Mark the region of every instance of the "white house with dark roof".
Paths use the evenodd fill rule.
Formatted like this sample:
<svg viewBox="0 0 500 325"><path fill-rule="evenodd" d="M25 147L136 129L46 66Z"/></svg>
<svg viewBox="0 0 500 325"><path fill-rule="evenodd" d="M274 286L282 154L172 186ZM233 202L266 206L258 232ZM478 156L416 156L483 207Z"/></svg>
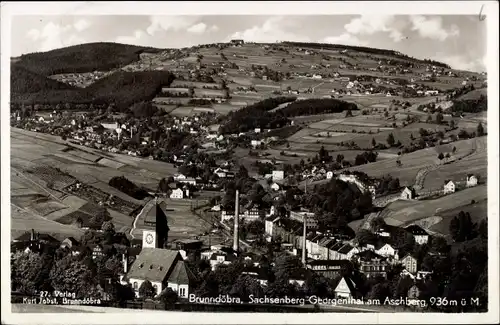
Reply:
<svg viewBox="0 0 500 325"><path fill-rule="evenodd" d="M348 277L341 277L338 281L335 287L334 291L336 298L344 298L348 299L353 298L354 294L355 296L356 287L355 283Z"/></svg>
<svg viewBox="0 0 500 325"><path fill-rule="evenodd" d="M443 190L444 194L448 194L453 193L456 191L456 186L454 182L450 180L446 180L444 184Z"/></svg>
<svg viewBox="0 0 500 325"><path fill-rule="evenodd" d="M466 178L466 186L469 187L473 187L477 185L478 183L478 179L475 175L471 174L468 174Z"/></svg>
<svg viewBox="0 0 500 325"><path fill-rule="evenodd" d="M397 250L391 245L387 243L382 243L375 246L374 252L381 256L395 258L397 259Z"/></svg>
<svg viewBox="0 0 500 325"><path fill-rule="evenodd" d="M401 263L404 268L411 274L416 274L418 269L417 266L417 262L416 258L409 254L405 255L401 260Z"/></svg>
<svg viewBox="0 0 500 325"><path fill-rule="evenodd" d="M402 192L401 195L401 199L406 200L411 200L415 199L416 195L415 191L414 189L409 187L405 187Z"/></svg>
<svg viewBox="0 0 500 325"><path fill-rule="evenodd" d="M183 262L181 254L177 251L173 250L156 248L143 248L132 265L126 276L127 281L132 285L137 297L139 297L139 289L143 282L149 280L152 284L157 296L168 287L172 288L179 296L184 298L188 297L190 290L194 284L196 279L194 275Z"/></svg>
<svg viewBox="0 0 500 325"><path fill-rule="evenodd" d="M421 227L417 225L411 225L407 227L406 226L405 230L413 235L414 239L417 244L422 245L427 243L429 239L429 234Z"/></svg>

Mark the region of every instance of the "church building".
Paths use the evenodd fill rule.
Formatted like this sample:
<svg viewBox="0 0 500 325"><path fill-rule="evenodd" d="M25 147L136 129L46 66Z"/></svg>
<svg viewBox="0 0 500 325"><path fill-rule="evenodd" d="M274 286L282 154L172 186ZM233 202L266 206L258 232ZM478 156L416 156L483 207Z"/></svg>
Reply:
<svg viewBox="0 0 500 325"><path fill-rule="evenodd" d="M168 287L177 293L180 298L187 298L189 294L198 281L193 272L189 269L184 261L180 252L176 250L166 249L169 229L167 215L167 207L164 201L160 202L156 199L149 202L142 212L145 214L143 218L143 225L145 229L143 232L143 242L142 249L125 276L124 280L130 283L135 292L136 296L140 298L140 288L143 282L147 280L151 282L155 291L156 296L160 295Z"/></svg>

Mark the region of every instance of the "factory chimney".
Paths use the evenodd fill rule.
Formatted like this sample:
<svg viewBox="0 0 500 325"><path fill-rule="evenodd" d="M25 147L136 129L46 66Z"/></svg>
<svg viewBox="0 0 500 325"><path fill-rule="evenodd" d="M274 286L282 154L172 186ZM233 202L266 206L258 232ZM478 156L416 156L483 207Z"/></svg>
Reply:
<svg viewBox="0 0 500 325"><path fill-rule="evenodd" d="M304 212L303 217L303 230L302 249L302 263L304 266L305 268L306 264L306 237L307 233L306 229L307 225L306 215ZM307 178L305 181L305 194L307 197Z"/></svg>
<svg viewBox="0 0 500 325"><path fill-rule="evenodd" d="M239 250L239 191L237 188L236 192L235 203L234 228L233 239L233 249L237 254Z"/></svg>

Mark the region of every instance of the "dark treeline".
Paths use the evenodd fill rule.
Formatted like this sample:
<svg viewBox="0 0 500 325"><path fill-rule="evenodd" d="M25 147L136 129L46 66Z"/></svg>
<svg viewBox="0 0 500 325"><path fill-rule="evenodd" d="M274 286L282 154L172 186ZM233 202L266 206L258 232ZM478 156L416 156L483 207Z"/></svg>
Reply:
<svg viewBox="0 0 500 325"><path fill-rule="evenodd" d="M254 128L268 128L272 129L282 127L289 123L288 118L298 116L324 114L341 112L345 110L358 110L357 105L353 103L349 103L341 100L328 98L324 99L309 99L297 101L291 103L285 107L274 112L268 112L281 104L295 100L295 97L277 97L267 99L246 107L235 112L228 113L228 121L221 128L222 133L230 133L245 132Z"/></svg>
<svg viewBox="0 0 500 325"><path fill-rule="evenodd" d="M323 98L321 99L309 99L297 101L290 104L280 110L284 116L289 117L312 115L334 113L338 113L347 110L356 110L358 109L357 105L353 103L349 103L338 99Z"/></svg>
<svg viewBox="0 0 500 325"><path fill-rule="evenodd" d="M237 111L231 112L228 115L227 121L221 128L221 132L226 134L231 133L245 132L255 128L271 128L282 127L287 123L287 119L281 114L268 112L271 110L282 104L296 100L296 97L275 97L266 99L245 107Z"/></svg>
<svg viewBox="0 0 500 325"><path fill-rule="evenodd" d="M452 67L444 63L437 61L425 59L423 60L417 59L397 52L392 50L372 48L368 47L355 46L351 46L335 44L316 43L296 42L283 42L283 44L294 46L311 48L320 49L343 50L345 49L350 50L367 53L381 55L388 55L397 57L421 63L425 63L449 69Z"/></svg>
<svg viewBox="0 0 500 325"><path fill-rule="evenodd" d="M467 100L455 101L454 102L452 110L455 112L463 113L477 113L483 111L487 111L488 105L487 101L487 97L483 95L479 95L481 96L477 99L471 99Z"/></svg>
<svg viewBox="0 0 500 325"><path fill-rule="evenodd" d="M16 65L23 67L31 71L44 76L67 73L80 73L96 71L106 71L121 67L139 60L139 54L143 52L149 52L153 53L161 51L160 49L113 43L91 43L72 46L45 52L33 53L22 55Z"/></svg>
<svg viewBox="0 0 500 325"><path fill-rule="evenodd" d="M138 200L141 200L151 195L147 192L147 191L139 187L127 179L123 176L119 176L121 177L114 177L109 181L109 185L134 198Z"/></svg>
<svg viewBox="0 0 500 325"><path fill-rule="evenodd" d="M11 76L12 89L11 90L11 101L15 103L36 104L98 104L115 103L118 110L125 111L131 105L137 102L152 100L161 89L170 85L175 77L170 72L162 71L126 72L121 71L99 80L86 88L76 88L68 86L66 89L64 84L55 81L51 83L47 78L31 73L24 69L13 69ZM26 83L32 87L25 86Z"/></svg>

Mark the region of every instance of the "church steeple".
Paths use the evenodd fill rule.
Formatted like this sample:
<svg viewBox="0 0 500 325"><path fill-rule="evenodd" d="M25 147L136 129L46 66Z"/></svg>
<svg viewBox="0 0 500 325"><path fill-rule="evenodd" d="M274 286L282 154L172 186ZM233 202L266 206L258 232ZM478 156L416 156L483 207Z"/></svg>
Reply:
<svg viewBox="0 0 500 325"><path fill-rule="evenodd" d="M158 197L155 197L155 199L147 203L151 205L147 211L142 211L146 214L144 218L144 225L154 229L155 230L143 230L143 248L166 248L168 239L168 234L169 230L167 217L166 212L167 210L165 201L158 200Z"/></svg>

